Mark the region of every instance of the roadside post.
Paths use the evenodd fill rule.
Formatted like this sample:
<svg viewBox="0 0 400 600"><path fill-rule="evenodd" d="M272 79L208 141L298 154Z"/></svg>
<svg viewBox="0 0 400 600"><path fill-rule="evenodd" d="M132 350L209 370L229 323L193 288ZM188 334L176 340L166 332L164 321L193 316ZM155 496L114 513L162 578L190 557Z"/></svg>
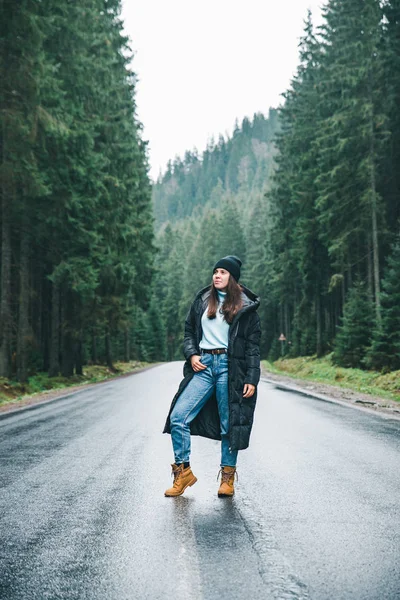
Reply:
<svg viewBox="0 0 400 600"><path fill-rule="evenodd" d="M284 343L286 342L286 338L284 334L282 332L280 336L278 339L281 343L281 355L283 358L284 354Z"/></svg>

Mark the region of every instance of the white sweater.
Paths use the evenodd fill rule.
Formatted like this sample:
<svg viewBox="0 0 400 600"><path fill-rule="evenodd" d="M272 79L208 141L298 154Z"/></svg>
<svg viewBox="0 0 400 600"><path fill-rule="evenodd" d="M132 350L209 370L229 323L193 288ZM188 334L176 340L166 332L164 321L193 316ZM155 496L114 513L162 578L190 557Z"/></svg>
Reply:
<svg viewBox="0 0 400 600"><path fill-rule="evenodd" d="M218 290L217 291L219 299L219 304L215 319L209 319L207 316L208 306L202 316L201 322L203 335L200 344L200 348L203 349L228 348L229 325L225 320L221 310L222 305L227 294Z"/></svg>

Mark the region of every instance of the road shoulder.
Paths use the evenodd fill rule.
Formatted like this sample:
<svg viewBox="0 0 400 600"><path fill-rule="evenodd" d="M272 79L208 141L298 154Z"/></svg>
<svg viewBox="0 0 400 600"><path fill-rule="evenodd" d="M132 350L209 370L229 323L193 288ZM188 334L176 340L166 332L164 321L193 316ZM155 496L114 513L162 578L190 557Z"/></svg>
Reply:
<svg viewBox="0 0 400 600"><path fill-rule="evenodd" d="M372 395L366 394L349 389L309 380L299 379L281 374L272 373L263 368L261 375L262 380L273 384L277 387L297 392L321 400L333 402L341 404L372 413L378 414L383 417L394 418L400 420L400 404L393 400L380 398Z"/></svg>
<svg viewBox="0 0 400 600"><path fill-rule="evenodd" d="M96 386L112 383L119 379L129 377L153 368L161 363L154 363L154 364L126 373L100 381L91 383L50 390L23 397L15 401L12 401L0 406L0 420L14 414L29 410L32 410L50 402L67 398L75 394Z"/></svg>

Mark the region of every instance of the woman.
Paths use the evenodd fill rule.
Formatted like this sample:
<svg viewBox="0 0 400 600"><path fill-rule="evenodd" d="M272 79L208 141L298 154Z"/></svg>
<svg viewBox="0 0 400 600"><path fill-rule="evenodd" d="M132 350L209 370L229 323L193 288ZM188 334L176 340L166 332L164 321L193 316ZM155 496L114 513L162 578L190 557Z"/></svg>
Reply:
<svg viewBox="0 0 400 600"><path fill-rule="evenodd" d="M259 316L256 311L260 301L249 289L239 284L241 260L234 256L225 256L214 265L212 284L198 292L191 306L185 321L184 350L186 361L184 367L184 378L172 402L164 431L171 434L175 458L172 468L174 479L173 486L164 492L166 496L180 496L188 486L192 486L197 480L190 467L190 434L221 440L221 483L217 496L232 496L234 492L234 480L238 451L248 447L257 395L257 386L260 376L259 342L261 333Z"/></svg>

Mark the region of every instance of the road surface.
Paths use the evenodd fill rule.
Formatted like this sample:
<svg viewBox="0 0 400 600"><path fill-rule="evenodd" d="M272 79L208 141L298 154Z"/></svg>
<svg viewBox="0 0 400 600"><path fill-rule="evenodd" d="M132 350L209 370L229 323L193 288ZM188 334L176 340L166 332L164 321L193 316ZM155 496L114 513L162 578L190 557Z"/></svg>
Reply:
<svg viewBox="0 0 400 600"><path fill-rule="evenodd" d="M170 466L172 459L169 436L161 434L169 404L181 378L182 362L175 362L90 388L66 398L0 419L0 598L7 600L75 600L189 599L394 600L400 598L400 422L279 389L261 381L250 448L239 453L238 480L235 498L218 499L219 442L193 437L192 468L199 482L178 499L164 498L163 491L171 485Z"/></svg>

